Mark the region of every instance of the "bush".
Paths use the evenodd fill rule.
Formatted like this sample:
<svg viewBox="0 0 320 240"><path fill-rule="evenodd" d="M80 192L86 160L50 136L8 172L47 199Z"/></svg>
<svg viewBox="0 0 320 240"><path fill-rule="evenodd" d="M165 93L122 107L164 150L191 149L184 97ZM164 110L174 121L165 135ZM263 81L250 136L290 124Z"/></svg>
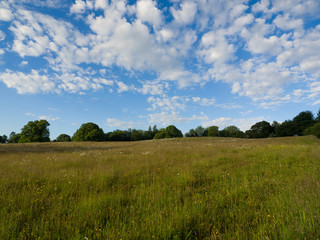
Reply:
<svg viewBox="0 0 320 240"><path fill-rule="evenodd" d="M154 137L154 139L161 139L165 138L165 132L158 132Z"/></svg>
<svg viewBox="0 0 320 240"><path fill-rule="evenodd" d="M60 134L56 139L57 142L70 142L71 141L71 137L69 135L65 134Z"/></svg>

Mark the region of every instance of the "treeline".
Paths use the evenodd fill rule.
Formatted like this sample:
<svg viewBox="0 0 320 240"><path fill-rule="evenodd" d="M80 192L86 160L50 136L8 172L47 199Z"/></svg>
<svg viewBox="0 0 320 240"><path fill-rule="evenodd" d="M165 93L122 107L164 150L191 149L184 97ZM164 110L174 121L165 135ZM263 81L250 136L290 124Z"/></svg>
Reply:
<svg viewBox="0 0 320 240"><path fill-rule="evenodd" d="M320 138L320 109L315 118L311 111L305 111L301 112L291 120L287 120L282 123L274 122L270 123L266 121L261 121L256 123L248 130L244 132L235 126L229 126L221 130L216 126L211 126L206 128L199 126L194 129L190 129L188 133L185 134L185 137L222 137L245 138L256 138L279 137L291 136L314 135ZM74 133L72 137L66 134L62 134L52 141L61 142L68 142L72 141L76 142L85 141L136 141L156 139L184 137L183 136L182 132L173 125L158 130L156 126L149 126L148 130L138 130L134 129L122 130L113 130L115 131L105 133L97 124L89 122L81 125L81 127ZM12 132L8 138L6 135L0 136L0 143L16 143L39 142L49 142L50 140L49 123L45 120L40 120L38 121L31 121L22 128L20 133Z"/></svg>

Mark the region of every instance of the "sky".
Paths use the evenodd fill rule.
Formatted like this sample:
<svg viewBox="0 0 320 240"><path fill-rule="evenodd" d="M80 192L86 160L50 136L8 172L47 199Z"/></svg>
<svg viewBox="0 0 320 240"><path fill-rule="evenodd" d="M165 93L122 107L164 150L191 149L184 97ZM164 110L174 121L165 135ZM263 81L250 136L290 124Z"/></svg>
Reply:
<svg viewBox="0 0 320 240"><path fill-rule="evenodd" d="M50 136L52 140L62 133L72 135L85 122L95 122L106 132L118 129L147 129L150 124L161 128L173 124L185 133L200 125L204 127L215 125L221 130L227 126L234 125L245 131L257 122L264 120L270 122L276 121L281 122L292 118L302 111L309 110L316 114L320 107L320 0L169 0L165 1L143 0L0 0L0 135L20 132L22 127L30 121L45 119L50 123Z"/></svg>

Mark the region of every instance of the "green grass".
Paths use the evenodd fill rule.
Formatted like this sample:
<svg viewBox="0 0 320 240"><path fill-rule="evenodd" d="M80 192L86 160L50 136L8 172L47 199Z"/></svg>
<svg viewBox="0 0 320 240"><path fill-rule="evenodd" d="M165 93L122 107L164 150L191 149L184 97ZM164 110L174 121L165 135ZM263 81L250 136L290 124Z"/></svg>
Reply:
<svg viewBox="0 0 320 240"><path fill-rule="evenodd" d="M0 239L320 239L320 141L312 136L254 140L222 138L207 138L169 139L138 142L70 143L15 144L0 145Z"/></svg>

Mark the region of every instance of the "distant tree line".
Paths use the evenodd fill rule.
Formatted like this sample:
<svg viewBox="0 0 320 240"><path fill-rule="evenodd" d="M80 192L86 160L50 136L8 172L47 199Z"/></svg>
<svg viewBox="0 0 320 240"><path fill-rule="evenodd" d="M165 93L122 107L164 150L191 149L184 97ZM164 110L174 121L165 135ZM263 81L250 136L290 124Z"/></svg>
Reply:
<svg viewBox="0 0 320 240"><path fill-rule="evenodd" d="M311 111L305 111L301 112L291 120L287 120L282 123L274 122L270 123L266 121L261 121L256 123L248 130L244 132L235 126L228 126L221 130L219 130L218 126L211 126L206 128L199 126L194 129L190 129L185 135L185 137L222 137L245 138L256 138L279 137L291 136L314 135L320 138L320 109L315 118ZM158 130L156 126L149 126L148 130L139 130L135 129L121 130L113 130L115 131L105 133L97 124L91 122L82 124L80 128L76 131L72 137L66 134L59 135L54 141L59 142L63 142L100 141L136 141L167 138L173 138L184 137L181 131L173 125ZM0 136L0 143L17 143L40 142L50 142L50 133L48 127L51 125L45 120L37 120L35 121L30 121L21 129L21 133L12 132L8 138L6 135Z"/></svg>

